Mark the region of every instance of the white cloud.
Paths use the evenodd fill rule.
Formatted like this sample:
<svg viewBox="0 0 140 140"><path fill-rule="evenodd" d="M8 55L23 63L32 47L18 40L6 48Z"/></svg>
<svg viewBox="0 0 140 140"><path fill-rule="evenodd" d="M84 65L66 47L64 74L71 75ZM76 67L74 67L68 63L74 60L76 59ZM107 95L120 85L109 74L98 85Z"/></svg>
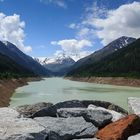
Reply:
<svg viewBox="0 0 140 140"><path fill-rule="evenodd" d="M100 8L100 10L97 8L95 8L95 4L88 12L88 13L82 23L81 26L85 28L85 27L90 26L90 30L94 30L95 31L95 35L99 38L102 39L102 44L105 45L109 43L115 39L120 37L121 36L129 36L137 38L140 37L140 23L139 25L140 19L140 2L135 2L131 3L122 5L118 8L114 10L105 10L105 8Z"/></svg>
<svg viewBox="0 0 140 140"><path fill-rule="evenodd" d="M78 26L74 23L71 23L68 27L72 29L76 29L77 27Z"/></svg>
<svg viewBox="0 0 140 140"><path fill-rule="evenodd" d="M82 28L78 33L78 36L87 36L85 35L89 34L90 29L85 27L86 28Z"/></svg>
<svg viewBox="0 0 140 140"><path fill-rule="evenodd" d="M53 45L57 45L61 46L62 50L66 52L76 53L80 51L82 48L87 47L91 47L92 45L92 43L88 40L83 39L83 40L70 39L66 39L64 40L56 41L52 41L51 44Z"/></svg>
<svg viewBox="0 0 140 140"><path fill-rule="evenodd" d="M54 4L58 6L63 8L67 8L67 6L64 0L41 0L39 1L45 4Z"/></svg>
<svg viewBox="0 0 140 140"><path fill-rule="evenodd" d="M5 14L1 13L0 14L0 40L4 41L8 41L14 44L21 50L25 52L29 52L33 49L29 46L25 46L24 43L25 34L24 32L25 22L21 21L20 20L20 16L15 14L10 16L6 16Z"/></svg>
<svg viewBox="0 0 140 140"><path fill-rule="evenodd" d="M69 56L76 61L78 61L78 60L87 56L94 52L95 51L79 51L81 52L70 54Z"/></svg>
<svg viewBox="0 0 140 140"><path fill-rule="evenodd" d="M55 56L58 55L56 56L63 54L65 54L69 56L75 60L76 61L92 53L92 51L84 51L83 48L90 47L92 46L92 43L88 40L84 39L82 40L70 39L66 39L64 40L56 41L52 41L51 43L52 45L56 45L60 46L62 50L55 51L57 52L54 54Z"/></svg>
<svg viewBox="0 0 140 140"><path fill-rule="evenodd" d="M56 50L56 52L50 57L37 57L41 63L42 62L47 58L48 58L47 64L48 63L52 63L56 61L56 58L60 57L58 58L71 57L74 61L78 61L78 60L91 54L92 53L94 52L92 51L81 51L76 54L77 53L72 53L66 52L62 50ZM34 56L33 58L35 58Z"/></svg>

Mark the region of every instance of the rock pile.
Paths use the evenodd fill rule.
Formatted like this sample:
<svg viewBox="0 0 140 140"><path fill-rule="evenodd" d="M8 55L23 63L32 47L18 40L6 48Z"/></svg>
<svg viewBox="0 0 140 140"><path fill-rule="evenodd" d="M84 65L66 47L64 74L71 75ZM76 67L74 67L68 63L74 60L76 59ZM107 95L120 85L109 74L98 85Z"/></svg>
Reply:
<svg viewBox="0 0 140 140"><path fill-rule="evenodd" d="M13 109L11 108L0 108L0 117L1 115L0 124L0 140L74 140L78 139L85 140L127 140L136 140L140 138L140 134L138 134L140 131L140 121L139 116L135 115L128 115L126 111L120 107L115 105L108 102L98 101L83 101L73 100L71 101L67 101L58 103L54 105L50 103L40 103L32 105L28 105L17 107Z"/></svg>

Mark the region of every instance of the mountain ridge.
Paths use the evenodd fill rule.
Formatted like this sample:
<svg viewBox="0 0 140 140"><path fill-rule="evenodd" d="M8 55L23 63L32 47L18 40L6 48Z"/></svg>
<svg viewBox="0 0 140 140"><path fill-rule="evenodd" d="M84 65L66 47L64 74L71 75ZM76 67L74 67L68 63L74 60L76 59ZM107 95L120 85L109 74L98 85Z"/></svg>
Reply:
<svg viewBox="0 0 140 140"><path fill-rule="evenodd" d="M68 73L67 76L78 76L85 77L89 76L106 77L113 77L111 76L120 77L140 77L140 54L140 39L137 39L137 40L131 43L126 47L122 48L119 50L113 53L98 61L94 62L91 64L84 65Z"/></svg>
<svg viewBox="0 0 140 140"><path fill-rule="evenodd" d="M113 41L101 49L96 51L88 56L85 57L77 61L73 66L72 68L71 66L71 70L73 70L83 65L85 64L83 63L89 64L94 62L92 61L96 62L94 61L98 61L103 58L110 54L111 54L116 51L126 46L136 40L135 38L123 36Z"/></svg>
<svg viewBox="0 0 140 140"><path fill-rule="evenodd" d="M13 44L7 41L2 42L1 40L0 42L0 53L8 57L14 61L19 65L29 70L30 71L31 71L37 75L42 76L47 76L49 75L49 71L43 67L38 63L36 61L35 62L33 58L25 54L21 51Z"/></svg>

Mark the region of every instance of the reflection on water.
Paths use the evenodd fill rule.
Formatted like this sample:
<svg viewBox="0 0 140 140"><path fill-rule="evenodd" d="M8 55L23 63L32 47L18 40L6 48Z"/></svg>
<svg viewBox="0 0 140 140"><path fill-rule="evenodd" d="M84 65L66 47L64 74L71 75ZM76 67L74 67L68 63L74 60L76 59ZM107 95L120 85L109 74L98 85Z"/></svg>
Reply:
<svg viewBox="0 0 140 140"><path fill-rule="evenodd" d="M30 82L29 85L24 86L17 89L13 96L12 96L10 105L13 106L21 105L26 104L30 104L43 101L45 102L49 102L56 103L62 101L74 99L85 100L102 100L112 102L125 108L127 108L127 98L131 96L140 97L140 88L129 87L121 86L116 86L101 84L97 84L81 82L72 81L60 78L45 78L45 80L34 82Z"/></svg>

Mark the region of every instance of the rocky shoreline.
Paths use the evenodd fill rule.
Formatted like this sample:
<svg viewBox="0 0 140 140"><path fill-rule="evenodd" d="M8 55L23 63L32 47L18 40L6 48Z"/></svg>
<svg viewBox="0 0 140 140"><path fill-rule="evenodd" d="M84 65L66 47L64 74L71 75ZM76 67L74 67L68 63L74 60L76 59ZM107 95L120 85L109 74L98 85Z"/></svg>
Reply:
<svg viewBox="0 0 140 140"><path fill-rule="evenodd" d="M38 81L42 79L43 78L37 77L28 77L30 78L26 78L12 79L6 79L0 80L0 107L4 107L9 106L10 99L16 88L29 84L27 83L33 81Z"/></svg>
<svg viewBox="0 0 140 140"><path fill-rule="evenodd" d="M121 86L129 86L136 87L140 87L140 79L127 78L123 77L64 77L67 79L75 81L87 82L91 83L104 84L116 85Z"/></svg>
<svg viewBox="0 0 140 140"><path fill-rule="evenodd" d="M14 108L7 108L9 107L0 108L0 117L1 115L0 124L0 140L60 140L79 140L77 139L86 140L136 140L140 139L140 120L139 115L140 99L138 98L130 97L128 100L129 112L120 107L109 102L92 100L86 100L82 101L76 100L67 101L58 103L53 105L52 103L39 103L31 105L25 105Z"/></svg>

